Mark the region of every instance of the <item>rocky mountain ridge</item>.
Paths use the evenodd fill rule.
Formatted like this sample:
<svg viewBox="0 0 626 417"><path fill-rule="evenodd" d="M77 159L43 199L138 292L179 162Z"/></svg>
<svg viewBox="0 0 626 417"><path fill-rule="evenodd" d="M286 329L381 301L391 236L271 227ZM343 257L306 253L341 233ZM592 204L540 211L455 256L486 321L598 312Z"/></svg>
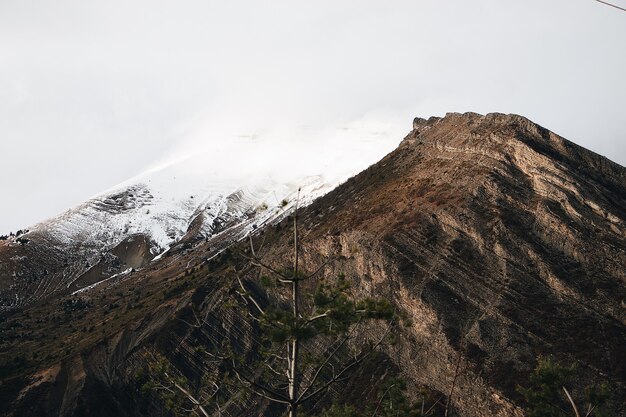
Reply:
<svg viewBox="0 0 626 417"><path fill-rule="evenodd" d="M525 406L515 387L525 381L541 355L551 355L563 363L577 363L579 372L575 395L588 383L609 383L617 415L624 415L626 368L622 347L626 345L626 169L578 146L518 115L466 113L413 121L413 129L397 149L378 162L300 211L303 268L312 270L331 255L339 260L324 267L322 277L344 274L358 294L385 297L406 313L413 323L398 334L398 343L383 354L411 387L423 387L449 397L454 416L523 416ZM164 256L127 275L106 289L97 287L75 295L62 294L39 305L26 306L5 314L2 323L0 411L7 415L170 415L158 397L141 393L138 375L151 355L162 354L176 370L193 381L216 367L196 352L197 345L221 337L210 329L218 328L243 341L251 337L249 324L239 322L224 311L223 300L230 285L225 277L236 258L229 249L207 262L206 252L220 242L199 241L189 247L183 239ZM288 220L278 221L245 232L263 243L262 258L275 267L289 263L292 252ZM367 401L368 388L379 374L375 367L369 380L359 375L327 396L344 395L356 401ZM254 401L224 410L225 415L277 415L277 410ZM193 310L214 318L202 335L193 327L183 323Z"/></svg>

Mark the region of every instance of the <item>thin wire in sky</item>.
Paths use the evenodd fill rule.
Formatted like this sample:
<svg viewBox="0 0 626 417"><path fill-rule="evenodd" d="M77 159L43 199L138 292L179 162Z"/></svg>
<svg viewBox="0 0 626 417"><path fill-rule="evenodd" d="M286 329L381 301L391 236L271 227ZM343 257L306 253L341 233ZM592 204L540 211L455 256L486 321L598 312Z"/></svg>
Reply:
<svg viewBox="0 0 626 417"><path fill-rule="evenodd" d="M596 1L604 4L615 8L624 11L626 11L626 8L623 8L613 4L600 0L596 0Z"/></svg>

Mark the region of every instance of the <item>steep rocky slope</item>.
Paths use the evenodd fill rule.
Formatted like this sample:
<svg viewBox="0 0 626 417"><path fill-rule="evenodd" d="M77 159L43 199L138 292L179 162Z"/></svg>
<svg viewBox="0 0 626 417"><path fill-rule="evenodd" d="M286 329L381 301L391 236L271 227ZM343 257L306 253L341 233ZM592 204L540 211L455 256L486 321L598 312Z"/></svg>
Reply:
<svg viewBox="0 0 626 417"><path fill-rule="evenodd" d="M575 145L520 116L496 114L483 116L470 113L414 121L413 130L394 152L301 211L303 267L313 269L329 256L340 256L322 270L325 277L345 273L359 293L387 297L408 314L413 323L399 333L399 343L386 351L385 361L415 387L426 386L431 392L449 395L457 364L462 365L451 398L454 414L462 416L523 416L523 404L514 387L525 381L540 355L553 355L564 363L578 363L580 384L609 382L615 408L625 401L626 363L626 169ZM242 261L228 251L206 262L218 240L193 246L175 245L166 255L106 286L93 287L73 296L61 295L44 303L9 311L2 317L0 412L9 415L169 415L156 395L141 393L139 373L153 354L162 353L178 371L192 380L216 368L194 349L226 334L244 344L255 332L248 322L227 312L222 304L232 285L226 271ZM255 239L264 242L262 258L278 267L290 261L291 249L287 220L254 230ZM342 395L365 400L381 371L375 363L369 371L344 383ZM233 403L228 415L278 415L279 411L261 403L250 403L251 411ZM211 318L211 325L202 332L188 325L192 307Z"/></svg>
<svg viewBox="0 0 626 417"><path fill-rule="evenodd" d="M419 380L444 391L452 377L453 358L460 350L470 366L459 382L458 405L473 411L467 415L510 415L515 412L504 398L514 397L514 385L521 381L538 354L554 354L579 365L591 375L601 375L623 387L625 373L626 319L625 303L626 257L626 169L581 148L519 116L463 114L451 114L442 119L415 120L414 129L397 150L309 208L318 215L309 217L311 245L321 249L328 246L328 236L333 236L353 265L355 276L367 277L372 290L387 294L407 309L418 324L409 335L419 343L405 342L401 362Z"/></svg>

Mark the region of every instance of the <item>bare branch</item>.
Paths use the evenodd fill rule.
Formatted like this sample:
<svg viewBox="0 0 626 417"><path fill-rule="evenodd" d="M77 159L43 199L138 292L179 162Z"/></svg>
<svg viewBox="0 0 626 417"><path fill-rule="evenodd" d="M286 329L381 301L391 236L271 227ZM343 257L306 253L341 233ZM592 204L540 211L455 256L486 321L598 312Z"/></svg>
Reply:
<svg viewBox="0 0 626 417"><path fill-rule="evenodd" d="M306 324L308 324L312 323L317 320L328 316L330 312L330 310L327 310L327 311L321 314L314 316L307 320Z"/></svg>
<svg viewBox="0 0 626 417"><path fill-rule="evenodd" d="M273 353L268 356L270 357L274 357L281 360L287 360L290 358L286 357L280 356L276 354L273 354Z"/></svg>
<svg viewBox="0 0 626 417"><path fill-rule="evenodd" d="M204 319L201 320L196 313L195 309L192 306L191 310L194 317L196 323L194 324L187 321L179 318L178 320L193 328L200 328L205 325L208 321L208 318L209 312L206 313Z"/></svg>
<svg viewBox="0 0 626 417"><path fill-rule="evenodd" d="M251 252L254 258L257 258L254 247L252 238L252 234L249 234L249 236Z"/></svg>
<svg viewBox="0 0 626 417"><path fill-rule="evenodd" d="M281 377L282 377L286 376L284 374L280 372L275 370L268 362L265 362L264 365L272 372L277 375Z"/></svg>
<svg viewBox="0 0 626 417"><path fill-rule="evenodd" d="M447 417L449 412L449 407L453 393L459 373L460 366L462 357L461 352L461 350L459 350L457 361L455 369L455 372L449 395L446 402L444 416Z"/></svg>
<svg viewBox="0 0 626 417"><path fill-rule="evenodd" d="M268 234L263 234L263 238L260 245L259 246L258 250L261 251L263 248L264 247L267 235Z"/></svg>
<svg viewBox="0 0 626 417"><path fill-rule="evenodd" d="M318 368L308 385L300 395L298 399L299 400L312 388L324 367L325 367L338 351L347 341L351 335L347 334L343 339L333 350L325 359L322 363ZM333 371L333 376L335 376L334 369Z"/></svg>
<svg viewBox="0 0 626 417"><path fill-rule="evenodd" d="M435 408L437 404L439 404L444 397L445 396L440 396L431 406L427 411L426 409L426 413L422 413L422 415L426 416L427 415ZM422 408L423 410L423 405Z"/></svg>
<svg viewBox="0 0 626 417"><path fill-rule="evenodd" d="M297 280L298 275L299 253L298 248L299 250L298 239L298 226L297 228L298 208L301 188L298 188L298 192L294 212L294 262L293 277L294 281Z"/></svg>
<svg viewBox="0 0 626 417"><path fill-rule="evenodd" d="M203 349L202 352L207 355L216 359L213 361L211 362L217 362L222 361L228 359L228 357L215 354L205 349Z"/></svg>
<svg viewBox="0 0 626 417"><path fill-rule="evenodd" d="M585 416L585 417L589 417L596 407L596 405L593 405L593 407L590 403L588 406L588 410Z"/></svg>
<svg viewBox="0 0 626 417"><path fill-rule="evenodd" d="M244 295L241 296L247 296L247 297L254 305L261 314L265 313L263 309L261 308L259 304L254 298L246 289L244 286L240 276L237 270L235 274L236 276L239 284L242 290Z"/></svg>
<svg viewBox="0 0 626 417"><path fill-rule="evenodd" d="M580 417L580 414L578 410L576 405L567 389L563 386L562 388L566 395L571 405L576 417Z"/></svg>
<svg viewBox="0 0 626 417"><path fill-rule="evenodd" d="M209 417L209 415L200 402L188 391L171 378L166 372L165 376L173 382L174 386L190 400L194 405L197 409L199 409L203 416L208 417Z"/></svg>
<svg viewBox="0 0 626 417"><path fill-rule="evenodd" d="M322 271L324 267L328 265L331 261L334 261L335 259L334 257L330 257L323 263L312 273L302 278L302 280L306 280L311 278L315 276L321 271Z"/></svg>
<svg viewBox="0 0 626 417"><path fill-rule="evenodd" d="M352 362L343 368L340 372L327 382L306 397L300 396L297 403L303 403L307 401L328 388L331 385L337 381L342 375L355 366L359 364L372 354L383 342L385 338L391 329L392 326L390 325L383 335L371 348L367 353L356 359Z"/></svg>
<svg viewBox="0 0 626 417"><path fill-rule="evenodd" d="M242 384L246 385L247 388L256 395L269 400L273 402L276 402L286 404L290 404L288 400L279 399L266 394L251 387L255 386L245 381L237 374L237 377Z"/></svg>
<svg viewBox="0 0 626 417"><path fill-rule="evenodd" d="M255 381L248 378L237 370L233 362L231 368L241 383L246 383L250 386L248 388L256 394L261 396L272 401L281 403L290 404L287 398L281 394L276 392L270 388L258 383ZM268 394L264 394L253 389L250 387L254 387Z"/></svg>
<svg viewBox="0 0 626 417"><path fill-rule="evenodd" d="M254 265L255 266L264 268L268 270L279 277L281 282L290 283L294 281L294 279L285 275L279 271L255 258L249 258L253 266Z"/></svg>
<svg viewBox="0 0 626 417"><path fill-rule="evenodd" d="M173 394L175 394L175 391L174 391L169 387L161 383L158 383L155 387L155 389L160 390L164 390L169 392Z"/></svg>
<svg viewBox="0 0 626 417"><path fill-rule="evenodd" d="M372 417L374 417L377 415L378 411L379 410L383 400L387 394L396 384L392 384L392 385L388 387L386 391L384 392L380 398L376 407L372 415Z"/></svg>

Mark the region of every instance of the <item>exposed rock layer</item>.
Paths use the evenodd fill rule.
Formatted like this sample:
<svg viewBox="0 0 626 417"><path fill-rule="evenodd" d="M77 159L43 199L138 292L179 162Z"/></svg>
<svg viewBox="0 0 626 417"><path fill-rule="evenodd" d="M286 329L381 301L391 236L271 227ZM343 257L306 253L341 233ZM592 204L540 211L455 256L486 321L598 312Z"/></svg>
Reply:
<svg viewBox="0 0 626 417"><path fill-rule="evenodd" d="M303 265L311 270L329 255L341 255L341 260L324 267L326 277L344 272L361 294L389 297L412 318L413 325L403 330L396 347L387 351L387 358L412 383L448 395L459 357L463 367L450 400L458 416L507 416L524 415L515 385L525 381L538 356L549 354L566 363L578 363L581 383L610 382L615 404L623 403L626 366L623 348L626 344L626 169L575 145L520 116L493 114L482 116L470 113L414 121L414 129L393 153L301 211ZM12 343L3 345L4 382L0 389L4 413L10 415L168 415L156 398L139 393L135 373L153 352L163 352L181 373L193 378L212 369L195 354L193 344L213 342L200 338L180 318L189 313L188 302L214 316L214 322L245 345L254 330L224 313L220 306L226 286L220 274L233 260L225 254L204 265L207 249L201 245L189 250L173 249L171 254L131 274L110 291L96 290L81 295L90 304L84 308L62 299L8 314L1 327L5 335L21 335ZM286 221L265 229L264 260L277 265L288 263L291 251ZM60 350L48 359L14 361L18 350L41 352L41 339ZM59 333L67 342L52 339L53 329L41 316L69 305L69 313L60 318ZM259 402L257 409L240 415L277 415L277 410ZM366 383L349 384L351 396L367 395ZM97 325L95 331L86 333L80 328L86 322ZM108 308L115 303L124 306L118 311ZM18 329L26 321L30 333ZM72 344L78 335L86 340Z"/></svg>

